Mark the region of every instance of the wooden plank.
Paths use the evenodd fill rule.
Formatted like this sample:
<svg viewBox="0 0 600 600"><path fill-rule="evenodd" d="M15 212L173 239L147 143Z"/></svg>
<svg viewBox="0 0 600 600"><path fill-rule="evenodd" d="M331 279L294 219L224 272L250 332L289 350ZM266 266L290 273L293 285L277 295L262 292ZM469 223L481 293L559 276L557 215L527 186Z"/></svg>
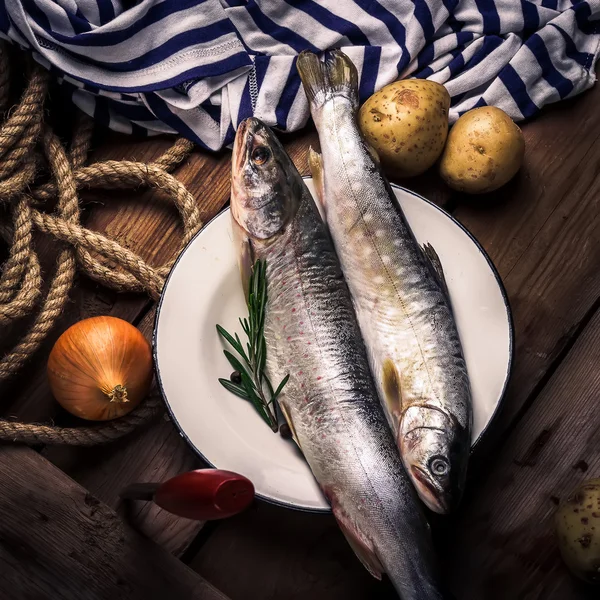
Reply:
<svg viewBox="0 0 600 600"><path fill-rule="evenodd" d="M125 504L119 498L120 491L130 483L164 481L173 476L202 466L201 462L164 414L164 418L144 430L125 439L101 448L81 448L49 447L45 449L44 455L94 495L110 506L114 508L142 533L156 542L162 547L179 557L202 528L203 523L174 516L152 503L142 502L132 502ZM151 310L141 321L139 328L148 339L152 335L155 311Z"/></svg>
<svg viewBox="0 0 600 600"><path fill-rule="evenodd" d="M600 393L600 312L597 312L570 352L506 442L497 460L491 457L488 462L489 478L484 486L471 492L463 505L460 517L447 533L447 546L442 555L456 594L463 600L497 600L509 598L533 600L578 600L598 598L598 590L578 584L567 572L560 559L553 527L553 518L558 500L567 496L583 479L600 476L600 413L597 406Z"/></svg>
<svg viewBox="0 0 600 600"><path fill-rule="evenodd" d="M39 455L27 448L5 446L0 449L0 478L9 484L0 487L0 572L0 596L6 600L34 600L45 598L68 600L117 598L131 600L161 599L166 598L208 600L227 600L224 596L190 569L156 545L144 539L118 517L113 511Z"/></svg>
<svg viewBox="0 0 600 600"><path fill-rule="evenodd" d="M554 366L588 312L593 309L600 296L600 230L598 226L600 183L597 175L600 164L600 115L596 109L600 98L600 88L596 86L591 91L569 102L548 109L540 117L523 127L526 143L526 162L523 171L513 183L494 194L473 200L471 206L461 205L454 214L480 241L498 268L506 287L514 314L516 334L516 356L512 381L502 411L494 425L491 441L503 435L540 382Z"/></svg>
<svg viewBox="0 0 600 600"><path fill-rule="evenodd" d="M253 509L219 524L189 565L234 600L354 600L375 599L389 587L380 583L369 575L353 554L331 515L321 515L294 511L261 502Z"/></svg>
<svg viewBox="0 0 600 600"><path fill-rule="evenodd" d="M195 468L199 462L168 421L162 421L143 432L113 446L94 449L66 448L49 448L47 453L57 464L87 485L102 500L114 508L125 509L119 504L118 493L126 484L136 481L164 480L175 474ZM57 336L74 322L98 314L107 314L135 322L149 309L149 299L141 294L117 294L81 277L71 295L73 301L44 346L24 371L4 386L0 392L3 413L27 421L53 420L64 425L76 425L81 423L61 411L51 395L46 378L46 357ZM91 192L86 194L87 199L95 202L88 206L85 222L89 227L103 232L141 255L152 264L160 264L173 255L179 244L181 228L175 210L166 205L161 193L153 190L142 192ZM196 152L179 169L177 175L198 199L204 221L213 216L228 198L229 182L228 176L229 160L227 156ZM203 524L173 516L151 504L140 503L129 506L128 517L143 533L177 554L183 552ZM173 141L166 138L143 143L124 136L112 136L94 155L93 160L132 158L149 161L159 156ZM53 241L44 239L39 252L52 258ZM143 324L144 333L151 338L153 323L150 314Z"/></svg>

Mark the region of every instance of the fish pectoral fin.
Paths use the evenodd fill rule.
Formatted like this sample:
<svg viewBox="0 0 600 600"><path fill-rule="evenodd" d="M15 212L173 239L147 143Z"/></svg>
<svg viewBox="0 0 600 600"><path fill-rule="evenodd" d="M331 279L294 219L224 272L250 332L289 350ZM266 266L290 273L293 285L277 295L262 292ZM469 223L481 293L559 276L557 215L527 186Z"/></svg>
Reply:
<svg viewBox="0 0 600 600"><path fill-rule="evenodd" d="M373 543L350 523L343 512L339 510L334 506L333 511L334 515L343 534L357 557L370 574L381 581L384 570L376 553Z"/></svg>
<svg viewBox="0 0 600 600"><path fill-rule="evenodd" d="M429 242L421 246L423 252L428 261L434 275L438 281L442 289L449 299L450 298L446 280L443 268L439 257L435 249Z"/></svg>
<svg viewBox="0 0 600 600"><path fill-rule="evenodd" d="M372 576L379 580L382 580L383 568L376 554L368 548L359 544L349 535L344 532L344 534L348 542L358 559Z"/></svg>
<svg viewBox="0 0 600 600"><path fill-rule="evenodd" d="M300 450L302 450L290 413L289 409L284 401L279 401L279 406L284 417L289 427L292 434L292 438Z"/></svg>
<svg viewBox="0 0 600 600"><path fill-rule="evenodd" d="M254 254L251 242L248 238L242 242L239 263L240 272L241 274L242 284L246 300L248 302L249 292L250 280L254 263Z"/></svg>
<svg viewBox="0 0 600 600"><path fill-rule="evenodd" d="M234 239L238 252L238 264L242 282L242 286L247 302L249 293L249 283L252 270L255 261L254 252L251 241L247 234L234 218L232 220L232 230Z"/></svg>
<svg viewBox="0 0 600 600"><path fill-rule="evenodd" d="M324 183L323 168L322 155L314 150L311 146L309 149L308 160L311 173L314 182L317 198L317 202L320 208L321 215L324 221L325 219L325 204Z"/></svg>
<svg viewBox="0 0 600 600"><path fill-rule="evenodd" d="M382 370L382 384L385 400L385 406L387 409L389 420L395 425L391 428L396 432L397 424L393 417L401 413L402 405L400 375L394 363L390 358L384 359Z"/></svg>

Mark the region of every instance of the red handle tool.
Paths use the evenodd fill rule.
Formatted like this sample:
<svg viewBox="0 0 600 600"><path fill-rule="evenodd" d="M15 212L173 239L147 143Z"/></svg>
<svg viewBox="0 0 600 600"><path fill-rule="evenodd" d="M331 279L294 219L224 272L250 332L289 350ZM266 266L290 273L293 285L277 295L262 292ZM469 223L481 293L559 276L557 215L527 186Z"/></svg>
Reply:
<svg viewBox="0 0 600 600"><path fill-rule="evenodd" d="M254 487L251 481L245 477L233 472L215 469L200 469L178 475L161 484L157 483L139 483L130 485L121 492L120 498L152 501L165 510L182 517L197 520L213 520L233 516L248 507L254 498Z"/></svg>

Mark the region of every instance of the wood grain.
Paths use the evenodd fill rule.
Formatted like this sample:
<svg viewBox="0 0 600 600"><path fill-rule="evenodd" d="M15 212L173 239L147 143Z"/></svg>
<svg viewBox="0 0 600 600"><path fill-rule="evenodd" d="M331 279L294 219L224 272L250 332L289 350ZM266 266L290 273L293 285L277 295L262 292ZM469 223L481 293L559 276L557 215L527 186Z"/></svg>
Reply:
<svg viewBox="0 0 600 600"><path fill-rule="evenodd" d="M578 600L598 598L598 591L578 583L567 572L560 559L553 527L553 518L559 499L565 498L583 479L600 476L600 414L598 407L600 388L600 311L586 328L571 351L503 446L501 457L494 465L487 482L468 497L456 524L447 532L449 543L443 554L449 576L461 600L503 600L507 598L521 598L529 600Z"/></svg>
<svg viewBox="0 0 600 600"><path fill-rule="evenodd" d="M71 448L51 447L45 448L44 455L92 493L113 508L140 532L177 556L181 555L203 526L203 522L194 521L174 516L153 503L130 501L124 502L119 497L121 490L131 483L160 482L178 474L203 466L201 462L175 429L165 413L156 423L126 439L100 448ZM137 326L147 338L151 338L154 325L155 310L150 310Z"/></svg>
<svg viewBox="0 0 600 600"><path fill-rule="evenodd" d="M501 414L494 424L495 440L501 437L528 401L539 383L553 368L588 312L593 309L600 296L600 249L599 208L600 181L597 176L600 165L600 113L596 110L600 97L600 89L597 85L593 90L563 105L549 108L540 117L523 127L527 147L525 166L519 177L508 186L489 196L472 200L471 206L461 205L454 214L475 235L494 261L505 284L513 311L516 334L516 355L512 380Z"/></svg>
<svg viewBox="0 0 600 600"><path fill-rule="evenodd" d="M597 86L593 91L561 106L547 110L542 116L523 127L528 146L525 167L509 185L495 193L473 198L449 192L435 176L402 182L447 207L457 205L454 215L472 231L496 264L505 282L515 317L516 349L514 373L503 411L494 424L491 435L481 447L475 465L467 504L462 513L449 520L434 519L438 541L442 546L441 558L451 576L458 598L462 600L462 589L470 590L468 598L490 600L510 598L533 600L544 597L528 587L526 574L518 570L513 574L517 582L507 593L503 578L513 573L495 568L494 560L503 561L502 553L489 551L486 565L479 560L480 547L498 548L500 538L490 538L489 530L505 531L503 525L513 509L526 520L531 516L526 499L519 504L504 503L505 508L494 512L500 488L510 482L496 479L495 459L504 437L531 406L542 412L544 399L535 400L538 389L554 370L600 297L600 242L598 230L598 199L600 192L597 176L600 158L600 115L596 109L600 96ZM254 555L269 557L280 571L288 568L284 558L278 558L281 545L278 530L297 517L267 512L254 527L259 541L242 545L238 532L229 524L220 527L206 542L194 564L202 574L226 586L232 598L242 598L244 587L227 579L225 568L210 556L226 547L235 564L240 564L239 577L244 582L244 572L254 570ZM379 588L363 586L363 574L351 556L346 556L337 567L358 598L372 598ZM548 579L548 586L559 585L555 600L588 597L568 578L558 585L554 575L543 572L538 581ZM346 589L330 594L326 577L297 592L296 598L345 597ZM531 555L517 555L516 561L522 561L534 571L542 568L535 557L534 537L527 546L528 528L523 522L514 547L532 547ZM268 578L269 593L285 595L285 580L278 571ZM493 492L481 497L478 485L486 479L498 483ZM478 523L468 507L477 507L488 520ZM455 539L463 531L469 533L468 545ZM316 517L307 516L305 529L308 533ZM556 443L569 445L572 441L564 437ZM525 581L523 589L517 587L521 575ZM305 562L302 569L317 568ZM478 586L469 582L471 578L481 582ZM484 587L481 578L488 578Z"/></svg>
<svg viewBox="0 0 600 600"><path fill-rule="evenodd" d="M123 486L136 481L163 481L176 474L197 467L198 461L168 421L161 421L150 428L112 446L91 449L67 448L48 448L46 453L57 465L83 483L103 501L120 511L143 533L177 554L182 553L203 524L172 516L152 504L140 503L121 504L118 495ZM71 295L72 302L47 342L27 368L0 391L2 413L27 421L52 420L61 424L75 426L81 423L63 412L51 396L46 377L46 358L57 336L74 322L99 314L111 315L136 323L146 314L151 305L145 295L117 294L81 276ZM181 229L176 211L164 200L160 191L150 190L139 192L89 192L84 194L87 204L84 219L87 226L102 232L138 253L152 264L159 264L173 256L179 246ZM203 219L208 220L222 207L229 195L229 157L225 154L217 155L195 152L178 170L177 175L198 200ZM93 155L92 160L131 158L150 161L157 157L173 142L169 139L159 139L142 143L131 138L111 135ZM46 239L40 242L40 251L48 268L52 263L53 241ZM153 317L149 313L142 325L143 332L150 339L153 327ZM22 333L17 327L14 335Z"/></svg>
<svg viewBox="0 0 600 600"><path fill-rule="evenodd" d="M54 600L108 599L139 600L172 598L179 600L227 600L224 596L185 565L155 544L145 540L124 522L108 507L35 452L24 447L5 447L0 448L0 479L11 484L0 487L0 573L0 596L5 600L34 600L50 598Z"/></svg>
<svg viewBox="0 0 600 600"><path fill-rule="evenodd" d="M319 515L292 511L262 502L253 509L219 524L189 565L234 600L353 600L376 599L387 588L369 575L353 554L331 515Z"/></svg>

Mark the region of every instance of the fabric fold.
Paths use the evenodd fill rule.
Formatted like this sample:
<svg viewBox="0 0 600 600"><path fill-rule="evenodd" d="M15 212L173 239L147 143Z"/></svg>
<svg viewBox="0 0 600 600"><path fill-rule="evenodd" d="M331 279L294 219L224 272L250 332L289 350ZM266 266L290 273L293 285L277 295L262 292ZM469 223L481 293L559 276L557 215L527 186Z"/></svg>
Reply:
<svg viewBox="0 0 600 600"><path fill-rule="evenodd" d="M276 129L290 132L305 126L310 114L296 67L296 55L303 49L343 48L359 71L361 101L399 77L429 78L446 86L452 98L450 121L475 106L496 105L516 120L531 117L545 104L573 96L593 86L600 41L600 0L420 0L408 3L388 0L288 0L274 3L254 0L128 0L6 0L0 4L0 36L32 51L36 60L56 73L64 91L78 107L112 129L133 134L180 133L208 149L217 150L232 143L238 123L254 114Z"/></svg>

